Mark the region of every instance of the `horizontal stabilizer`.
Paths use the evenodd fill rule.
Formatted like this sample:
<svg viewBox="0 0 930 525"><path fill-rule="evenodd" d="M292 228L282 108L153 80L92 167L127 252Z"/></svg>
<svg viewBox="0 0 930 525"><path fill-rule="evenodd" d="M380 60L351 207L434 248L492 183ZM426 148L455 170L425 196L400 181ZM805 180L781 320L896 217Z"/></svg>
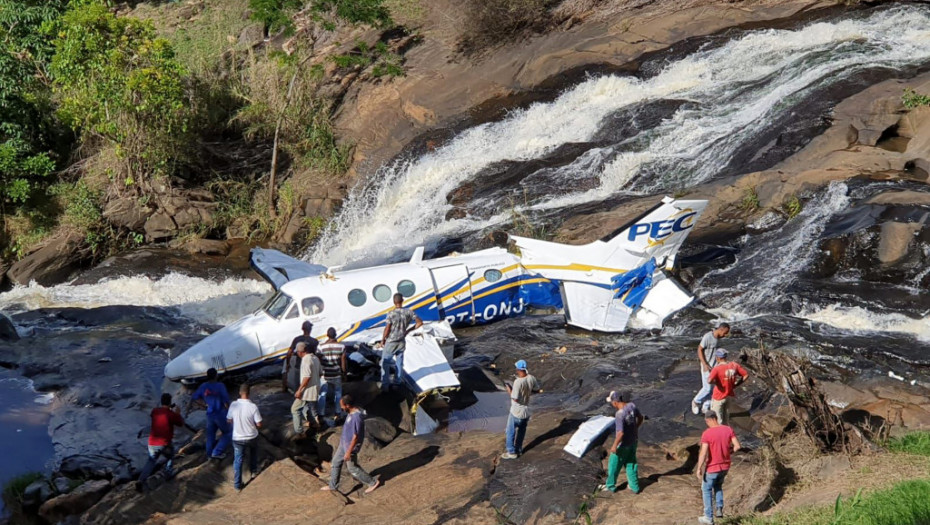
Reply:
<svg viewBox="0 0 930 525"><path fill-rule="evenodd" d="M286 283L292 280L321 275L327 271L327 267L308 263L294 258L276 250L271 249L253 248L250 253L250 263L253 269L258 273L277 290Z"/></svg>

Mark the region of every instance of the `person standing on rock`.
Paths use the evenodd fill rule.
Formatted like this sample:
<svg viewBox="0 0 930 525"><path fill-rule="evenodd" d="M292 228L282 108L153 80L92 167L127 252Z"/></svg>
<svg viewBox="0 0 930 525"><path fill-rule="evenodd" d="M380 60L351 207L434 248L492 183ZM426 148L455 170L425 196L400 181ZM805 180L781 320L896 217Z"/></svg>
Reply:
<svg viewBox="0 0 930 525"><path fill-rule="evenodd" d="M382 369L381 382L381 391L386 393L392 384L398 387L402 385L403 363L403 358L406 345L406 335L423 325L422 320L411 310L403 307L403 294L395 293L393 297L394 309L387 314L385 326L382 337L382 352L381 365ZM391 383L391 372L394 368L394 379ZM413 327L409 326L411 322L415 323Z"/></svg>
<svg viewBox="0 0 930 525"><path fill-rule="evenodd" d="M146 481L153 473L156 467L159 457L164 457L166 461L164 471L167 479L173 478L174 474L172 467L174 454L173 443L174 427L179 427L185 424L184 420L180 413L180 408L173 404L171 395L165 392L161 397L161 405L151 411L151 428L148 443L148 452L149 458L142 470L138 479L137 490L141 491Z"/></svg>
<svg viewBox="0 0 930 525"><path fill-rule="evenodd" d="M715 353L717 363L708 376L708 383L713 385L711 408L717 415L721 425L729 425L729 399L733 396L735 388L748 378L748 372L736 362L729 362L727 358L728 352L724 349L717 349Z"/></svg>
<svg viewBox="0 0 930 525"><path fill-rule="evenodd" d="M231 440L230 430L225 417L230 401L226 386L217 380L218 371L214 368L210 368L207 373L207 381L201 385L192 396L187 408L189 414L192 404L199 401L206 405L206 452L208 457L214 459L224 459L226 456L225 452ZM220 438L217 442L216 435L218 430L221 434Z"/></svg>
<svg viewBox="0 0 930 525"><path fill-rule="evenodd" d="M245 452L249 452L249 465L251 479L258 474L257 441L262 423L262 417L256 404L249 399L251 386L247 383L243 383L239 388L240 399L231 404L226 418L233 429L232 435L234 454L234 488L239 492L242 488L242 465Z"/></svg>
<svg viewBox="0 0 930 525"><path fill-rule="evenodd" d="M731 453L740 450L741 446L731 427L718 423L718 415L711 409L705 413L705 423L708 428L702 435L696 474L698 479L701 483L704 509L703 515L698 518L700 524L714 524L714 510L716 506L716 518L722 518L724 504L723 483L731 464Z"/></svg>
<svg viewBox="0 0 930 525"><path fill-rule="evenodd" d="M719 339L725 338L730 333L730 327L728 323L721 323L716 329L708 332L703 336L698 346L697 353L701 370L701 375L702 387L692 401L691 408L693 414L697 415L709 409L711 397L711 387L707 380L714 363L714 355Z"/></svg>
<svg viewBox="0 0 930 525"><path fill-rule="evenodd" d="M315 353L319 344L318 340L310 335L313 325L310 321L305 321L302 325L302 334L294 338L284 359L284 363L282 369L282 392L288 392L291 384L291 374L299 370L299 359L296 354L297 345L302 342L308 345L308 352Z"/></svg>
<svg viewBox="0 0 930 525"><path fill-rule="evenodd" d="M380 480L374 478L357 464L357 455L361 448L365 435L364 413L355 405L351 395L344 395L341 400L341 409L348 414L344 424L339 444L332 458L331 473L329 485L321 488L322 491L336 491L340 480L342 467L344 463L352 477L366 485L365 493L371 493L380 486Z"/></svg>
<svg viewBox="0 0 930 525"><path fill-rule="evenodd" d="M523 443L530 415L529 402L531 394L542 390L536 378L528 373L526 361L521 359L515 363L517 377L512 385L504 383L512 401L506 428L506 451L500 456L504 459L517 459L523 452Z"/></svg>
<svg viewBox="0 0 930 525"><path fill-rule="evenodd" d="M320 416L317 411L317 404L320 390L321 366L320 361L316 354L308 351L307 343L301 342L297 344L297 353L300 360L300 384L294 395L295 399L291 409L295 435L304 435L304 420L310 420L312 426L321 426ZM312 417L311 421L307 416L308 411Z"/></svg>
<svg viewBox="0 0 930 525"><path fill-rule="evenodd" d="M598 489L613 492L617 492L617 478L620 470L625 466L628 484L628 488L635 494L639 494L638 465L636 455L638 440L638 430L645 419L633 402L624 402L621 395L613 390L606 399L617 411L615 415L615 439L610 449L607 480L605 485L601 485Z"/></svg>
<svg viewBox="0 0 930 525"><path fill-rule="evenodd" d="M340 402L342 395L342 377L346 370L345 346L336 340L337 333L335 328L331 327L326 330L328 339L321 344L318 351L323 373L323 382L319 398L318 412L325 420L327 400L333 399L334 405L334 419L339 419L342 415Z"/></svg>

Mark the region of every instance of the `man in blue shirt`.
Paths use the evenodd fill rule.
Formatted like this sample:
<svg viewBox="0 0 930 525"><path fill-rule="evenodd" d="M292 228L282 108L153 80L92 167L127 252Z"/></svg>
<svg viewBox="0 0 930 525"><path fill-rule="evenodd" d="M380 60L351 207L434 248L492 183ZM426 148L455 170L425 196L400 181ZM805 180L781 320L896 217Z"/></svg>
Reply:
<svg viewBox="0 0 930 525"><path fill-rule="evenodd" d="M615 420L616 437L610 449L607 483L598 487L613 492L617 490L617 479L620 469L626 466L628 486L634 494L638 494L640 490L638 478L638 467L636 455L638 440L638 428L645 419L633 402L624 402L621 395L617 391L612 391L606 400L616 409Z"/></svg>
<svg viewBox="0 0 930 525"><path fill-rule="evenodd" d="M187 410L188 414L190 410L190 404L199 401L206 405L206 452L209 458L220 459L225 458L225 451L231 440L231 435L226 415L230 402L227 390L224 384L217 380L217 372L216 368L210 368L207 373L207 382L203 383L192 396ZM216 431L221 431L220 440L216 440Z"/></svg>
<svg viewBox="0 0 930 525"><path fill-rule="evenodd" d="M367 486L365 493L371 493L380 486L380 480L374 478L357 464L357 455L361 448L365 435L364 414L359 407L355 406L351 395L347 394L341 398L341 409L349 414L344 424L339 445L334 453L332 460L330 481L329 485L321 488L320 490L337 490L340 479L343 464L347 465L349 472L353 477Z"/></svg>

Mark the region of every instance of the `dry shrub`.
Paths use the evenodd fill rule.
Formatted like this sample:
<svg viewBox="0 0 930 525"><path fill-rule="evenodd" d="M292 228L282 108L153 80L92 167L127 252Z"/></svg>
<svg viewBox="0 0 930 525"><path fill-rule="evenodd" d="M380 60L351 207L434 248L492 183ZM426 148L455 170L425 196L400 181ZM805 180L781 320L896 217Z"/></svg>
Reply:
<svg viewBox="0 0 930 525"><path fill-rule="evenodd" d="M461 50L467 54L477 53L489 47L515 40L530 30L541 30L548 24L550 17L549 9L557 3L552 0L465 0L463 8L465 15L464 30L460 45Z"/></svg>

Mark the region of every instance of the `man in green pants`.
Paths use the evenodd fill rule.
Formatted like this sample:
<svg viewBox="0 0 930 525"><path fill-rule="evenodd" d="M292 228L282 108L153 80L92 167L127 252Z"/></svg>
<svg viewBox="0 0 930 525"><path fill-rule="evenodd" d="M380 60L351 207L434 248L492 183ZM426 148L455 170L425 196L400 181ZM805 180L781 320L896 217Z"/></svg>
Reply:
<svg viewBox="0 0 930 525"><path fill-rule="evenodd" d="M627 475L628 487L635 495L640 492L636 454L638 439L638 428L645 419L633 402L624 402L621 395L617 391L612 391L606 400L617 410L615 418L616 437L610 449L607 483L598 488L602 490L617 491L617 479L619 471L625 466Z"/></svg>

